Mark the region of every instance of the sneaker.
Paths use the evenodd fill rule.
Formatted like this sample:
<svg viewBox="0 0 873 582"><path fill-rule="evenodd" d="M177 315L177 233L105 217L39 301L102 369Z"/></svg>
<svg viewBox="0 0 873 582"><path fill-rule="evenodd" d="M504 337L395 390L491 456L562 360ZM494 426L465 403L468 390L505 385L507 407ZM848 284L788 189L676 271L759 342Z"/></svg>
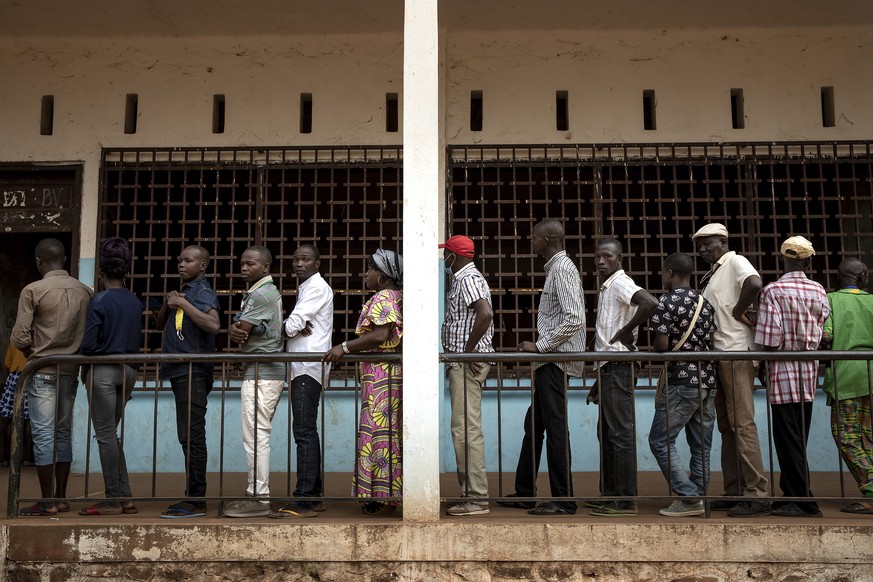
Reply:
<svg viewBox="0 0 873 582"><path fill-rule="evenodd" d="M666 516L692 516L706 513L703 501L699 500L694 502L687 502L681 499L677 499L669 507L658 510L660 514Z"/></svg>
<svg viewBox="0 0 873 582"><path fill-rule="evenodd" d="M625 502L611 501L604 503L590 512L590 515L594 516L609 517L615 517L634 516L638 514L637 506L635 502Z"/></svg>
<svg viewBox="0 0 873 582"><path fill-rule="evenodd" d="M473 502L464 502L453 505L447 509L447 514L451 516L481 515L490 513L488 506Z"/></svg>
<svg viewBox="0 0 873 582"><path fill-rule="evenodd" d="M749 517L766 516L771 514L771 505L769 502L749 501L741 501L732 508L727 511L727 514L732 517Z"/></svg>
<svg viewBox="0 0 873 582"><path fill-rule="evenodd" d="M268 516L270 513L270 507L268 502L264 501L258 501L254 499L247 499L243 500L235 501L230 502L224 506L223 513L225 517L243 518Z"/></svg>

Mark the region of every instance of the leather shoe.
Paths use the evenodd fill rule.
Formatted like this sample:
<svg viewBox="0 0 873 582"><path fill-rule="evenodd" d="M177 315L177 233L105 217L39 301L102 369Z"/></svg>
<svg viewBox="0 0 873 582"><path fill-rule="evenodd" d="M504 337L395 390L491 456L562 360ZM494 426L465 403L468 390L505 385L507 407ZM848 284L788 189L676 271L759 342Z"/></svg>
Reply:
<svg viewBox="0 0 873 582"><path fill-rule="evenodd" d="M741 501L727 511L727 514L732 517L749 517L766 516L771 514L771 505L769 502L749 501Z"/></svg>

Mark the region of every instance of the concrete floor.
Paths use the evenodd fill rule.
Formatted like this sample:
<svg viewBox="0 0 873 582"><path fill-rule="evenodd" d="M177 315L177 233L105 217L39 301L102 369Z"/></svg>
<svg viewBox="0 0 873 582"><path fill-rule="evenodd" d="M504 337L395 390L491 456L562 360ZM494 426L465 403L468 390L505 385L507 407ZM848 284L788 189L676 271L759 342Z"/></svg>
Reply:
<svg viewBox="0 0 873 582"><path fill-rule="evenodd" d="M134 515L95 517L78 516L77 510L90 504L86 499L101 499L103 495L102 474L75 474L71 476L68 491L70 498L83 500L72 504L72 511L53 518L19 518L10 522L94 523L117 522L167 523L172 520L160 519L160 514L184 488L184 475L176 473L153 475L139 473L131 475L132 490L138 499L139 513ZM755 519L773 523L789 523L804 522L853 525L873 525L873 515L853 515L839 512L844 503L839 473L813 473L813 490L821 499L822 519L764 517ZM363 516L358 504L349 500L351 475L344 473L327 473L325 477L325 492L327 511L319 513L316 519L320 522L347 523L376 520L402 521L402 511L390 516ZM657 521L700 520L704 517L668 518L658 515L658 509L670 504L662 498L670 495L661 473L644 472L639 474L639 515L632 518L621 518L622 522L649 523ZM521 510L500 507L492 502L490 515L455 517L442 515L441 520L472 522L492 521L509 522L542 522L550 519L565 522L603 522L606 518L589 516L587 508L581 507L575 516L559 516L551 518L532 516ZM222 479L217 473L208 475L209 496L242 496L245 488L245 473L226 473ZM584 499L598 497L598 473L576 473L574 477L574 489ZM295 484L294 474L272 473L271 490L274 497L290 496ZM34 467L22 468L21 498L36 497L39 490ZM505 495L514 492L512 473L501 476L491 474L491 496ZM460 492L454 474L442 474L441 479L441 495L445 499ZM228 520L218 515L218 500L211 500L207 517L180 521L202 523ZM842 474L844 497L857 497L858 493L850 474ZM0 469L0 499L7 499L8 469ZM721 494L721 474L713 473L710 491L713 496ZM713 512L708 519L728 522L745 521L727 517L724 512ZM548 492L547 475L540 473L539 488L544 494ZM277 521L265 517L246 519L246 523L273 523ZM282 504L278 501L272 504L276 507Z"/></svg>

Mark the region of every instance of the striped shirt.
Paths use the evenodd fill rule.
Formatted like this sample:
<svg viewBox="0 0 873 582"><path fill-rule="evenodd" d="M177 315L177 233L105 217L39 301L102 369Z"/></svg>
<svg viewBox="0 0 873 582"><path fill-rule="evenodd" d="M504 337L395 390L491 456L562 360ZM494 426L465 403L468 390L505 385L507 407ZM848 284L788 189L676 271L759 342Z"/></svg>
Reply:
<svg viewBox="0 0 873 582"><path fill-rule="evenodd" d="M485 279L472 262L453 274L451 284L447 298L445 319L442 328L442 342L446 352L460 353L464 351L475 321L475 311L472 306L476 302L484 298L491 306L491 298L490 289ZM494 352L492 341L494 327L493 321L475 346L475 352L486 353Z"/></svg>
<svg viewBox="0 0 873 582"><path fill-rule="evenodd" d="M641 289L623 269L618 269L600 287L595 333L595 351L604 352L626 352L630 350L620 341L613 344L608 342L635 316L637 308L631 301L632 297ZM595 368L599 368L608 363L605 361L595 362ZM638 336L638 329L634 328L633 332L634 344Z"/></svg>
<svg viewBox="0 0 873 582"><path fill-rule="evenodd" d="M787 351L810 351L818 348L822 335L823 326L830 312L830 308L826 293L820 284L811 280L801 271L788 272L777 281L766 286L761 293L755 339L757 344ZM770 404L796 403L813 400L818 378L818 361L786 361L782 362L771 362L769 368Z"/></svg>
<svg viewBox="0 0 873 582"><path fill-rule="evenodd" d="M536 345L540 353L559 352L584 352L586 318L581 277L577 267L564 251L559 251L545 263L546 280L540 298L536 319L538 337ZM581 362L563 362L558 365L569 375L579 377L583 375L584 367ZM535 362L534 369L545 364Z"/></svg>

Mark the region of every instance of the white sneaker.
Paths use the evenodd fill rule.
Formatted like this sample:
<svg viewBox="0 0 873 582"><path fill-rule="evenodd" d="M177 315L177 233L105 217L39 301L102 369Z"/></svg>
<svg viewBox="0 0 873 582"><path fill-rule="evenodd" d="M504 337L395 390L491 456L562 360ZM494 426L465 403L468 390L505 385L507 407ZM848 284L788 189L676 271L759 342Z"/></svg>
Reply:
<svg viewBox="0 0 873 582"><path fill-rule="evenodd" d="M473 502L464 502L452 506L447 509L447 514L453 516L481 515L490 513L490 510L488 506Z"/></svg>
<svg viewBox="0 0 873 582"><path fill-rule="evenodd" d="M264 501L258 501L254 499L248 499L244 500L234 501L228 503L224 506L223 513L224 517L244 518L269 516L270 510L270 506L268 502Z"/></svg>
<svg viewBox="0 0 873 582"><path fill-rule="evenodd" d="M693 502L687 502L677 498L669 507L659 510L659 514L666 516L691 516L703 514L705 513L704 501L700 500Z"/></svg>

